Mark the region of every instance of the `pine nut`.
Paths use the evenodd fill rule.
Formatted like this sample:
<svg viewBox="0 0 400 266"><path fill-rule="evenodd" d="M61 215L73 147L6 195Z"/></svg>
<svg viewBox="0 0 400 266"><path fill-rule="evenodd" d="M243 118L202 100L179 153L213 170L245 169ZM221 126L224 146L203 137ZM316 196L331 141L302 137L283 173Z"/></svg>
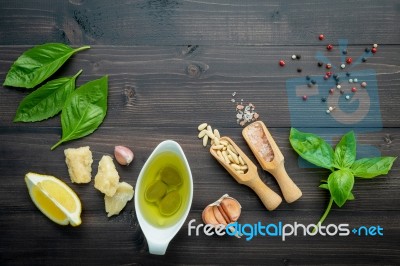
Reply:
<svg viewBox="0 0 400 266"><path fill-rule="evenodd" d="M216 129L215 128L213 132L215 136L216 137L219 139L221 138L219 131Z"/></svg>
<svg viewBox="0 0 400 266"><path fill-rule="evenodd" d="M209 139L214 139L215 137L212 131L212 129L210 125L208 125L207 128L206 134L211 138Z"/></svg>
<svg viewBox="0 0 400 266"><path fill-rule="evenodd" d="M203 130L198 134L198 138L203 138L205 135L207 131L206 130Z"/></svg>
<svg viewBox="0 0 400 266"><path fill-rule="evenodd" d="M238 155L238 153L234 148L233 146L229 144L228 146L228 150L229 149L234 153L237 155Z"/></svg>
<svg viewBox="0 0 400 266"><path fill-rule="evenodd" d="M241 165L246 165L242 157L239 155L238 158Z"/></svg>
<svg viewBox="0 0 400 266"><path fill-rule="evenodd" d="M198 126L198 130L200 131L204 130L207 126L209 124L205 123L203 123Z"/></svg>
<svg viewBox="0 0 400 266"><path fill-rule="evenodd" d="M239 160L237 156L234 152L229 149L227 149L228 153L232 156L233 159L236 164L240 164Z"/></svg>
<svg viewBox="0 0 400 266"><path fill-rule="evenodd" d="M236 170L242 170L240 166L236 164L232 163L233 164L229 164Z"/></svg>
<svg viewBox="0 0 400 266"><path fill-rule="evenodd" d="M208 135L205 135L203 138L203 146L206 147L207 146L208 138L209 138Z"/></svg>
<svg viewBox="0 0 400 266"><path fill-rule="evenodd" d="M221 150L223 147L223 145L214 145L213 144L212 149L217 150Z"/></svg>

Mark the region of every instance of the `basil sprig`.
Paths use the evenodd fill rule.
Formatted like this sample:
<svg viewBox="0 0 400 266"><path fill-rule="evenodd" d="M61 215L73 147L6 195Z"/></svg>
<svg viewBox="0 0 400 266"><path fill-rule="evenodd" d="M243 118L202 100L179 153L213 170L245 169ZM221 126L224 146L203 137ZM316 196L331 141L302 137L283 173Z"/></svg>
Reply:
<svg viewBox="0 0 400 266"><path fill-rule="evenodd" d="M107 109L108 79L109 77L105 76L97 80L91 81L83 85L73 92L66 102L61 114L62 134L61 140L54 145L51 149L54 149L64 142L83 137L90 134L98 128L106 115Z"/></svg>
<svg viewBox="0 0 400 266"><path fill-rule="evenodd" d="M74 49L62 43L46 43L48 44L39 45L25 51L13 64L8 72L5 80L2 86L8 86L28 88L33 88L44 81L57 71L74 53L90 48L90 46L85 46Z"/></svg>
<svg viewBox="0 0 400 266"><path fill-rule="evenodd" d="M330 200L326 210L317 225L321 225L329 213L334 202L341 208L347 200L353 200L354 198L352 191L355 181L355 177L364 178L373 178L380 175L387 174L390 170L397 157L387 157L365 158L356 160L356 140L354 132L350 131L341 138L340 142L336 145L335 150L321 138L315 134L302 132L292 127L290 134L290 142L294 150L304 159L318 166L328 169L332 171L327 180L321 180L320 188L329 190L330 194Z"/></svg>
<svg viewBox="0 0 400 266"><path fill-rule="evenodd" d="M107 109L108 79L107 75L101 78L87 83L75 90L75 84L77 77L82 73L81 69L77 74L71 77L64 77L49 81L23 99L19 106L13 122L37 122L55 116L61 111L62 139L51 148L53 150L62 143L89 135L97 129L103 121L106 115ZM7 75L3 85L16 87L33 88L46 80L53 74L75 53L90 48L89 45L74 49L62 43L48 43L42 45L36 46L24 52L12 65Z"/></svg>

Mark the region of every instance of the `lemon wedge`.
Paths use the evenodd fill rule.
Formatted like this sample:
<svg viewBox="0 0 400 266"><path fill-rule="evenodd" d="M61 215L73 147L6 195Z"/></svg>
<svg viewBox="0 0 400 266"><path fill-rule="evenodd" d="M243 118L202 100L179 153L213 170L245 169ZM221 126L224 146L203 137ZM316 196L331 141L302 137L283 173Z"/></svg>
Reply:
<svg viewBox="0 0 400 266"><path fill-rule="evenodd" d="M80 214L82 209L80 200L74 191L65 183L57 178L52 176L39 174L30 172L25 175L25 179L31 199L41 212L47 216L51 220L60 225L66 225L70 224L73 226L77 226L81 224Z"/></svg>

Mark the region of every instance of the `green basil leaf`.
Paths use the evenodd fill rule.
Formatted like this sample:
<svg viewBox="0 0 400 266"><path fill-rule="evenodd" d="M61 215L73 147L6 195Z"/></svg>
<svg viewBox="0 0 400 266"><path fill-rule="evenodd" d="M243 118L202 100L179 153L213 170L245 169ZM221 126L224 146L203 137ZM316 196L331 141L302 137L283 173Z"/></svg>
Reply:
<svg viewBox="0 0 400 266"><path fill-rule="evenodd" d="M290 136L289 140L294 150L304 159L318 166L332 170L334 166L334 152L331 146L318 136L314 134L310 133L305 133L301 132L294 128L292 128L290 132Z"/></svg>
<svg viewBox="0 0 400 266"><path fill-rule="evenodd" d="M347 200L354 200L355 198L352 192L350 192L348 197Z"/></svg>
<svg viewBox="0 0 400 266"><path fill-rule="evenodd" d="M65 77L50 81L27 96L22 100L17 110L14 122L34 122L43 120L52 117L60 112L66 100L75 89L75 81L77 77L82 71L81 69L74 77Z"/></svg>
<svg viewBox="0 0 400 266"><path fill-rule="evenodd" d="M75 49L61 43L49 43L37 46L36 46L26 51L14 62L9 71L3 84L3 86L8 86L28 88L32 88L41 83L58 70L74 53L90 48L90 46L85 46Z"/></svg>
<svg viewBox="0 0 400 266"><path fill-rule="evenodd" d="M347 169L341 169L331 173L328 179L328 187L331 195L336 204L340 207L342 207L346 201L348 199L354 184L354 175Z"/></svg>
<svg viewBox="0 0 400 266"><path fill-rule="evenodd" d="M329 190L328 184L321 184L319 187L323 189Z"/></svg>
<svg viewBox="0 0 400 266"><path fill-rule="evenodd" d="M329 190L328 184L321 184L319 187L323 189ZM350 192L348 197L347 200L354 200L355 198L352 192Z"/></svg>
<svg viewBox="0 0 400 266"><path fill-rule="evenodd" d="M105 118L107 110L108 79L108 78L109 77L105 76L97 80L91 81L83 85L73 92L63 107L61 116L62 132L62 139L51 148L53 150L62 143L71 140L81 138L90 134L98 128Z"/></svg>
<svg viewBox="0 0 400 266"><path fill-rule="evenodd" d="M388 173L397 157L376 157L374 158L366 158L360 159L354 162L350 169L354 175L354 176L364 178L373 178L379 175L387 174Z"/></svg>
<svg viewBox="0 0 400 266"><path fill-rule="evenodd" d="M356 139L353 131L351 131L344 135L340 141L336 146L334 155L334 159L335 167L341 169L346 168L350 168L350 167L354 162L356 158Z"/></svg>

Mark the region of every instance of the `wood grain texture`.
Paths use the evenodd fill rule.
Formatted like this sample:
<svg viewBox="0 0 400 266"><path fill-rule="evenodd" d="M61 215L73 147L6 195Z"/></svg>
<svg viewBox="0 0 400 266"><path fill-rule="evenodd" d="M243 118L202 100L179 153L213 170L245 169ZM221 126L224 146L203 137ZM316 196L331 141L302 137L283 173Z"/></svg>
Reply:
<svg viewBox="0 0 400 266"><path fill-rule="evenodd" d="M99 1L72 0L68 1L60 1L56 4L52 1L20 1L4 0L0 9L0 28L7 28L7 35L0 33L0 44L36 44L43 41L67 42L72 44L145 45L180 45L184 44L213 45L268 45L315 44L318 35L322 33L327 36L327 41L332 42L345 37L355 44L370 44L378 42L382 44L398 44L400 40L398 32L399 18L399 4L396 0L373 1L358 1L351 4L344 0L332 2L327 0L321 1L264 1L253 0L244 2L238 0L206 1L176 0L121 1L117 3L103 0Z"/></svg>
<svg viewBox="0 0 400 266"><path fill-rule="evenodd" d="M104 75L109 75L108 115L100 128L85 138L67 143L50 152L50 148L61 137L60 116L38 123L12 123L19 103L30 91L0 86L0 265L211 265L230 264L249 265L400 265L400 193L400 164L397 160L389 174L370 180L357 180L353 192L356 199L348 202L341 208L334 206L325 224L349 223L351 228L362 226L382 226L384 236L367 237L351 234L347 237L299 236L286 238L257 236L251 240L212 236L188 234L188 222L194 218L199 225L203 208L227 192L242 204L240 223L316 223L330 200L327 191L318 188L321 179L329 176L327 170L302 165L288 140L291 125L317 133L335 145L343 132L352 129L356 131L359 156L400 156L400 104L400 64L399 4L396 0L347 2L341 1L214 1L180 0L100 1L78 0L60 1L4 0L0 5L0 81L4 80L9 68L22 52L34 45L49 42L64 42L75 47L90 44L92 48L74 55L53 77L72 75L83 69L77 81L78 86ZM149 255L146 240L137 221L133 202L129 203L119 216L106 218L103 195L90 184L78 185L70 182L63 152L65 148L89 145L93 153L93 175L103 154L112 155L115 144L133 147L135 159L128 167L116 166L122 181L135 185L140 170L155 147L164 139L173 139L181 145L189 161L194 180L194 196L191 211L181 230L171 242L165 256ZM291 204L282 203L276 211L268 212L252 190L237 183L209 153L197 137L197 125L207 121L223 135L228 136L259 166L241 134L242 127L236 123L236 104L242 100L245 104L252 102L284 155L286 171L303 192L303 198ZM41 214L30 200L23 177L29 171L57 176L71 186L79 196L83 204L82 225L76 228L58 226ZM327 69L316 66L324 57L334 66L333 72L367 81L370 86L363 90L342 77L340 82L345 92L335 110L347 110L350 115L326 114L326 110L332 102L322 103L321 97L336 97L339 93L329 96L329 89L336 85L332 79L322 80ZM338 44L348 41L347 53L355 62L342 71L339 67L344 59ZM280 195L279 187L273 177L258 166L258 173L263 181ZM379 42L378 53L372 56L365 54L363 49ZM311 88L307 87L306 75L319 82ZM365 112L360 124L356 121L354 111ZM327 52L325 47L329 42L334 45L333 51ZM327 39L321 42L316 37L322 32ZM284 68L278 66L279 59L287 61ZM342 100L345 95L356 97L351 101ZM354 85L360 90L355 94L349 92ZM293 54L302 56L300 60L290 60ZM367 62L358 64L362 56L367 56ZM304 94L308 95L308 101L301 100Z"/></svg>

